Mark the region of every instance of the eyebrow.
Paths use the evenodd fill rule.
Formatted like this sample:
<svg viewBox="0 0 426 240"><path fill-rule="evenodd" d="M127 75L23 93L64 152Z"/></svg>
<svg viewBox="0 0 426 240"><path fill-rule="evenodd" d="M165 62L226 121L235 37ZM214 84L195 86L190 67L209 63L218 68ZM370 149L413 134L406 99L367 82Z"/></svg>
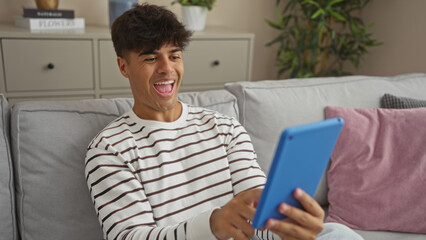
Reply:
<svg viewBox="0 0 426 240"><path fill-rule="evenodd" d="M154 55L158 53L158 51L156 50L149 50L145 51L141 51L138 56L149 55ZM184 50L181 48L175 48L169 51L169 53L172 53L181 52Z"/></svg>

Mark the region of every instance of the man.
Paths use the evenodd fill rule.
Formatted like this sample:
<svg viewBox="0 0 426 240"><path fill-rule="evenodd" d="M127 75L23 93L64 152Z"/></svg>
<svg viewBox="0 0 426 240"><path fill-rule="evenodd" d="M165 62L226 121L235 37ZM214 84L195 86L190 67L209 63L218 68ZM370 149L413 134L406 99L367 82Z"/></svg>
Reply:
<svg viewBox="0 0 426 240"><path fill-rule="evenodd" d="M247 239L255 234L270 239L280 237L284 239L314 239L325 228L322 222L325 213L318 204L300 189L295 191L295 197L303 204L305 211L283 204L278 209L290 218L284 221L269 219L265 231L254 230L249 222L253 217L265 180L265 176L256 162L256 156L249 137L245 130L236 120L213 111L187 105L176 100L184 71L182 52L189 41L191 35L169 10L158 6L143 4L125 13L113 23L111 31L120 71L129 80L135 104L132 109L110 124L93 139L89 146L86 159L86 178L96 211L106 239ZM327 231L334 230L332 234L347 234L348 239L360 239L346 228L326 227Z"/></svg>

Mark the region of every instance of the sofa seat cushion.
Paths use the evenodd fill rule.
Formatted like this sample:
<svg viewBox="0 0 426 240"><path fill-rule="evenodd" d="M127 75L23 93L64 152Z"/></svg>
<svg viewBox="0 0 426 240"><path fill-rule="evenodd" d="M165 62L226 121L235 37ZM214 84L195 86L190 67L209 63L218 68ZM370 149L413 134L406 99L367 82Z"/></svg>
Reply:
<svg viewBox="0 0 426 240"><path fill-rule="evenodd" d="M240 114L240 121L245 127L252 139L254 147L257 153L260 166L267 172L273 157L280 133L284 129L291 126L323 120L325 107L330 105L352 107L379 107L380 98L386 93L405 96L410 96L414 98L421 98L426 91L426 74L409 74L392 77L375 77L357 76L301 79L249 82L228 83L225 88L237 97ZM325 178L323 178L318 189L315 198L321 205L327 205L327 188Z"/></svg>
<svg viewBox="0 0 426 240"><path fill-rule="evenodd" d="M425 234L403 233L399 232L379 231L373 231L355 230L358 234L362 236L365 240L425 240L426 236Z"/></svg>
<svg viewBox="0 0 426 240"><path fill-rule="evenodd" d="M11 157L9 141L9 108L8 103L5 97L0 94L0 227L1 239L7 239L16 240L18 239L17 232L15 211L14 194L14 183Z"/></svg>
<svg viewBox="0 0 426 240"><path fill-rule="evenodd" d="M327 118L341 117L346 121L331 158L332 163L328 175L329 192L328 197L330 204L327 222L339 222L352 228L364 230L382 230L402 232L421 233L426 234L426 213L421 210L426 209L426 150L425 146L426 138L426 108L408 109L360 109L340 107L326 107L326 114Z"/></svg>
<svg viewBox="0 0 426 240"><path fill-rule="evenodd" d="M425 234L407 233L398 232L386 231L374 231L362 230L352 229L366 240L424 240L426 236ZM329 210L328 206L324 206L325 214L327 217L328 215L328 210Z"/></svg>

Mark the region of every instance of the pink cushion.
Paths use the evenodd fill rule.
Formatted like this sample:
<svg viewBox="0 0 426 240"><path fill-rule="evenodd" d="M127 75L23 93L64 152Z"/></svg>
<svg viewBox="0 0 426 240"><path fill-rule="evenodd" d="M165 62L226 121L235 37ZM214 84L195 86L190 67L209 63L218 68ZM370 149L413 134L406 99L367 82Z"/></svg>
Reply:
<svg viewBox="0 0 426 240"><path fill-rule="evenodd" d="M344 224L352 228L364 230L383 230L418 233L426 233L426 108L408 109L357 109L338 107L326 107L326 118L343 117L345 124L331 158L331 167L328 172L329 200L329 214L325 222L336 222Z"/></svg>

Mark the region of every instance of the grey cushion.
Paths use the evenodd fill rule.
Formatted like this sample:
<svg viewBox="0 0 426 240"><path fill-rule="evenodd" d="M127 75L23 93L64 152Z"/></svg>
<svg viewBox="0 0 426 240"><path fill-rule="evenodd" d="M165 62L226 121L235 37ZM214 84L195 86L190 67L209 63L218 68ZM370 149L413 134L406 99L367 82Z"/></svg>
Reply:
<svg viewBox="0 0 426 240"><path fill-rule="evenodd" d="M381 106L382 108L401 109L413 108L426 107L426 100L415 99L406 97L395 96L391 94L386 93L381 99ZM425 96L426 98L426 94L425 92Z"/></svg>
<svg viewBox="0 0 426 240"><path fill-rule="evenodd" d="M0 124L0 229L1 239L7 239L16 240L18 239L16 223L14 196L14 183L11 157L9 143L9 108L8 103L4 96L0 94L0 117L1 115Z"/></svg>
<svg viewBox="0 0 426 240"><path fill-rule="evenodd" d="M200 106L214 110L231 117L238 119L239 116L237 100L233 95L228 92L224 90L211 90L213 91L197 92L187 92L181 93L178 97L179 100L186 103L197 106Z"/></svg>
<svg viewBox="0 0 426 240"><path fill-rule="evenodd" d="M16 192L19 228L22 239L28 240L35 239L102 239L102 234L85 181L84 172L84 161L87 147L92 138L106 125L121 114L120 108L130 108L130 103L107 100L89 100L87 101L53 102L25 102L16 104L12 111L11 129L13 158L16 172Z"/></svg>
<svg viewBox="0 0 426 240"><path fill-rule="evenodd" d="M284 129L291 126L322 120L324 119L324 107L328 105L365 108L372 107L379 107L380 98L387 92L396 93L414 97L422 96L426 91L426 74L413 74L393 77L372 77L358 76L301 79L269 81L228 83L224 87L237 97L240 114L240 122L245 126L251 137L258 156L258 161L262 168L267 172L275 150L280 133ZM320 204L327 205L327 190L325 174L315 197Z"/></svg>
<svg viewBox="0 0 426 240"><path fill-rule="evenodd" d="M70 239L102 239L102 234L86 184L84 174L84 162L87 146L94 136L110 122L130 109L133 103L131 99L99 99L95 100L54 102L43 101L37 102L25 102L16 104L12 112L11 132L12 136L12 147L17 179L16 184L17 193L18 221L22 238L26 240L37 239L49 240L58 239L65 240ZM178 97L188 104L202 106L233 116L238 116L236 99L228 91L219 91L196 93L183 93Z"/></svg>

